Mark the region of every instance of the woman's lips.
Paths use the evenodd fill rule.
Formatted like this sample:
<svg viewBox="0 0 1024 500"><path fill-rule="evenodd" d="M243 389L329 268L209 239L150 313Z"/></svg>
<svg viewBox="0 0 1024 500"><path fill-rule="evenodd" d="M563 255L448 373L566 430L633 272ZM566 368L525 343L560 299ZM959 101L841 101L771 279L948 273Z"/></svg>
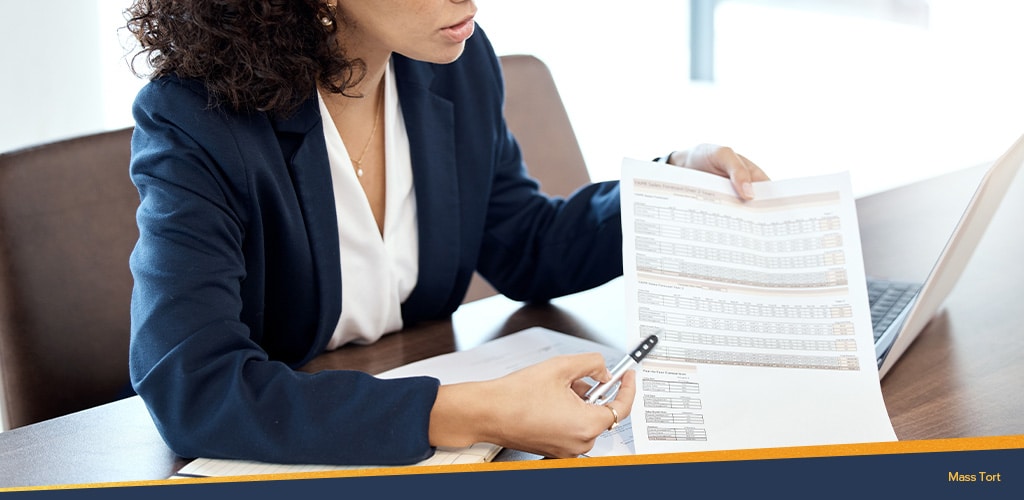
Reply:
<svg viewBox="0 0 1024 500"><path fill-rule="evenodd" d="M442 32L454 43L461 43L465 41L473 34L475 25L472 15L459 23L448 27L442 28Z"/></svg>

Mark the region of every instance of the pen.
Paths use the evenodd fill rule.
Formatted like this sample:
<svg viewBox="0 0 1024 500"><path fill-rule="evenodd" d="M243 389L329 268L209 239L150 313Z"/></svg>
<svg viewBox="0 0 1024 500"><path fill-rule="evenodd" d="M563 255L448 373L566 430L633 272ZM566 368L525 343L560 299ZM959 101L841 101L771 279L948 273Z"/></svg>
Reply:
<svg viewBox="0 0 1024 500"><path fill-rule="evenodd" d="M603 399L609 391L621 378L627 371L641 362L651 351L658 341L657 335L650 335L631 352L626 354L611 370L612 377L608 382L596 384L583 395L588 403L604 404L606 401Z"/></svg>

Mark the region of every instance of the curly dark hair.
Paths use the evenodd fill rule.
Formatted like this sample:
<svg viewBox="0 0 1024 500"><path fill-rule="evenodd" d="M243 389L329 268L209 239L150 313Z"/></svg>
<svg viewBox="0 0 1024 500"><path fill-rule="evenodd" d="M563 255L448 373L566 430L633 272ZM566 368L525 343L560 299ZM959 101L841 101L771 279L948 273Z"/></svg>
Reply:
<svg viewBox="0 0 1024 500"><path fill-rule="evenodd" d="M361 79L365 70L361 61L347 59L335 36L341 20L334 9L321 0L135 0L125 12L127 28L139 43L140 50L131 61L132 70L141 76L136 67L138 57L143 56L153 70L147 75L154 79L169 75L198 79L204 83L210 95L211 107L226 104L236 111L260 111L287 116L320 85L332 92L344 93Z"/></svg>

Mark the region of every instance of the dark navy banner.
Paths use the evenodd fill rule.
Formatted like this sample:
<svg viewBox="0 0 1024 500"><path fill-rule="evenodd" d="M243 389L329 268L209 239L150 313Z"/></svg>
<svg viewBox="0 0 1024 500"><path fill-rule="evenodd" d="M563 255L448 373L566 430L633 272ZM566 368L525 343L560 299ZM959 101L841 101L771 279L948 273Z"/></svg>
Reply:
<svg viewBox="0 0 1024 500"><path fill-rule="evenodd" d="M31 499L138 499L227 498L293 500L328 498L370 499L407 498L485 499L582 498L601 500L637 500L645 497L669 500L694 498L715 499L747 497L835 499L840 498L958 498L973 499L1024 498L1024 449L994 450L716 462L545 469L266 481L94 488L0 493L0 500Z"/></svg>

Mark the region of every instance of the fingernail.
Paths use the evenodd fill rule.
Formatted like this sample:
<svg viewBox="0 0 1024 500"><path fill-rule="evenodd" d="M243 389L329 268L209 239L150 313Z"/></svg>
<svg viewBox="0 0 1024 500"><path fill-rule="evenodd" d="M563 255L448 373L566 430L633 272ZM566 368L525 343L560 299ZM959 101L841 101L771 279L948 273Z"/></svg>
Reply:
<svg viewBox="0 0 1024 500"><path fill-rule="evenodd" d="M748 199L754 199L754 193L753 188L751 183L746 182L741 185L744 196Z"/></svg>

